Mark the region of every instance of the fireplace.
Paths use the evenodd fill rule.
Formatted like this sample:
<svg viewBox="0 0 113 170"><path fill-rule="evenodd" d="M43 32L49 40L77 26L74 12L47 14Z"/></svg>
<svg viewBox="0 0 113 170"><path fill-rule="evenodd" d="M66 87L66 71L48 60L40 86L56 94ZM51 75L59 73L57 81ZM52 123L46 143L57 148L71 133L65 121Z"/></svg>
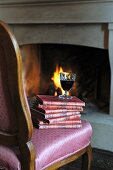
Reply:
<svg viewBox="0 0 113 170"><path fill-rule="evenodd" d="M62 93L61 87L56 85L52 78L55 71L59 71L61 66L62 71L68 72L72 72L76 73L77 78L71 91L70 92L71 95L75 95L80 98L86 102L86 107L85 112L98 112L109 113L110 90L110 68L108 50L77 45L57 44L33 44L31 45L25 45L21 47L22 54L23 58L23 69L24 67L23 73L26 91L28 97L38 94L54 95L58 95Z"/></svg>
<svg viewBox="0 0 113 170"><path fill-rule="evenodd" d="M94 133L92 143L93 147L99 148L107 150L113 151L113 138L111 134L113 134L113 0L94 0L90 1L86 0L19 0L5 0L0 3L0 15L2 20L9 24L16 37L17 40L21 48L23 59L25 61L26 52L31 60L29 65L35 65L36 70L32 68L32 73L30 68L26 71L32 76L31 80L35 80L36 87L33 87L32 81L27 80L30 84L30 88L27 89L27 95L33 91L33 95L38 93L42 93L44 88L46 94L50 82L47 83L47 89L42 87L45 87L45 83L43 82L42 78L46 73L44 72L42 76L43 69L42 64L44 64L43 59L47 57L46 55L48 50L51 49L52 53L59 49L64 49L68 52L69 48L71 51L75 50L75 53L69 53L68 57L64 52L64 56L67 56L68 63L72 61L68 59L71 58L75 64L80 66L81 59L90 62L90 60L93 64L89 64L87 62L78 69L78 67L73 69L72 65L74 64L69 64L70 68L64 67L67 65L62 65L62 63L56 63L51 65L52 69L50 78L48 80L49 82L52 75L55 70L56 64L61 64L62 68L67 70L71 68L77 75L76 83L77 91L72 94L78 95L78 91L83 95L78 96L86 101L88 97L88 106L86 111L83 115L83 119L89 120L92 124ZM93 99L89 99L89 95L87 96L86 90L85 92L80 89L78 90L83 85L86 86L83 89L89 89L85 83L88 83L87 77L89 77L88 67L91 68L91 65L94 69L91 73L93 79L89 79L89 83L92 80L94 82L90 83L94 88L93 93L88 93ZM83 72L86 76L78 82L80 74L81 76ZM94 115L90 110L88 114L89 107L95 109ZM62 52L58 52L58 56L63 56ZM97 98L99 102L99 112L97 106ZM105 115L100 108L105 108ZM22 65L24 66L29 64L29 62L27 62ZM23 76L25 76L25 70L23 70ZM94 58L97 62L93 62ZM85 60L83 56L87 57ZM85 53L81 53L82 50ZM107 58L109 53L109 59ZM100 103L104 101L104 104ZM88 64L87 69L85 69ZM86 70L84 72L81 70ZM25 81L25 86L27 85Z"/></svg>

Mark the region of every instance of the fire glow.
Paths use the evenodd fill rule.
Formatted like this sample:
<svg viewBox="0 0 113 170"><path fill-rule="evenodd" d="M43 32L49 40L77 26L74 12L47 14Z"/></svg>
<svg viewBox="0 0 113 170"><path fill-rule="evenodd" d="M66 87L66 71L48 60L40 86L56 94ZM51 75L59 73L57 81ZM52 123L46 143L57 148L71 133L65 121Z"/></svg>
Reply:
<svg viewBox="0 0 113 170"><path fill-rule="evenodd" d="M60 82L60 73L63 72L63 68L58 66L57 64L56 69L54 73L52 78L50 79L53 80L54 84L56 89L60 88L62 92L62 94L64 94L64 90L62 88ZM55 95L57 95L56 92Z"/></svg>

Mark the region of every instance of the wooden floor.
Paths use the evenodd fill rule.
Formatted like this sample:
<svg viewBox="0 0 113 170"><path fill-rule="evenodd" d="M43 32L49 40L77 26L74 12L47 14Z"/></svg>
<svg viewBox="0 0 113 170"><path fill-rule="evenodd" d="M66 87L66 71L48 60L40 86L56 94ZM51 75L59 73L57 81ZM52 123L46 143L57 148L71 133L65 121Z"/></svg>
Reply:
<svg viewBox="0 0 113 170"><path fill-rule="evenodd" d="M93 160L91 170L113 170L113 153L111 152L109 152L97 149L93 149ZM81 168L80 169L81 165L81 159L78 160L67 165L59 169L60 170L80 170Z"/></svg>

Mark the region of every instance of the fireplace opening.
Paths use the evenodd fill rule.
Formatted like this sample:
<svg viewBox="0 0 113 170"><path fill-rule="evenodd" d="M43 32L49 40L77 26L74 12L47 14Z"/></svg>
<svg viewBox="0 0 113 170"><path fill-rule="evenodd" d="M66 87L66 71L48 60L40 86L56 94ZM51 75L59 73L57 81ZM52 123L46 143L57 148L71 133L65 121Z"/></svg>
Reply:
<svg viewBox="0 0 113 170"><path fill-rule="evenodd" d="M23 45L21 48L23 59L23 73L26 92L28 97L38 94L54 95L58 95L62 92L58 85L55 84L54 78L54 74L58 74L56 73L62 71L68 72L72 72L76 73L76 80L72 89L70 92L71 95L75 95L86 102L86 107L85 112L92 111L100 112L109 113L110 90L110 66L109 61L108 50L96 48L81 46L74 45L56 44L44 44L36 45Z"/></svg>

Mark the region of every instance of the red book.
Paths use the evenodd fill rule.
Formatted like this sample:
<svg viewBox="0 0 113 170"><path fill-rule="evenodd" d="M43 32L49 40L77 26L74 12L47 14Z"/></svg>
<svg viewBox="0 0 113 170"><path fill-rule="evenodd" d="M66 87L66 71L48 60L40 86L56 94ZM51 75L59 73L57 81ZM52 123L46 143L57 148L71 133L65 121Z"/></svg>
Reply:
<svg viewBox="0 0 113 170"><path fill-rule="evenodd" d="M62 117L69 116L77 115L78 117L80 114L80 112L66 112L64 113L60 112L62 113L58 112L60 113L50 114L45 114L45 118L47 119L52 118Z"/></svg>
<svg viewBox="0 0 113 170"><path fill-rule="evenodd" d="M83 111L83 107L79 106L73 106L69 105L71 106L67 106L61 105L62 106L58 105L39 105L38 108L41 108L45 110L54 110L61 109L72 110Z"/></svg>
<svg viewBox="0 0 113 170"><path fill-rule="evenodd" d="M70 124L81 124L81 120L66 120L57 122L50 121L49 125L50 123L50 125L53 124L58 125L63 124L67 124L65 125ZM46 125L47 124L48 126L48 123L46 123L40 122L39 125Z"/></svg>
<svg viewBox="0 0 113 170"><path fill-rule="evenodd" d="M77 109L73 110L75 109L70 110L72 109L68 110L70 109L66 110L68 109L45 109L38 107L37 110L44 113L45 114L51 114L54 113L52 114L57 113L61 112L59 113L72 112L79 112L84 110L82 108L81 110Z"/></svg>
<svg viewBox="0 0 113 170"><path fill-rule="evenodd" d="M54 128L81 128L82 126L82 124L59 124L61 125L55 124L49 124L47 125L43 124L45 125L41 125L40 124L39 129L43 129Z"/></svg>
<svg viewBox="0 0 113 170"><path fill-rule="evenodd" d="M62 117L54 118L50 118L48 119L50 124L55 123L61 123L59 122L63 123L61 122L66 123L67 120L68 122L69 123L81 123L80 116L76 116L74 115L72 116ZM43 124L42 120L40 123L41 124ZM74 121L75 122L73 122L73 121Z"/></svg>
<svg viewBox="0 0 113 170"><path fill-rule="evenodd" d="M44 105L56 105L60 106L58 105L63 106L61 105L66 106L85 106L85 102L81 101L81 100L74 96L70 99L62 99L57 96L42 95L37 95L37 99L39 103L39 104Z"/></svg>

